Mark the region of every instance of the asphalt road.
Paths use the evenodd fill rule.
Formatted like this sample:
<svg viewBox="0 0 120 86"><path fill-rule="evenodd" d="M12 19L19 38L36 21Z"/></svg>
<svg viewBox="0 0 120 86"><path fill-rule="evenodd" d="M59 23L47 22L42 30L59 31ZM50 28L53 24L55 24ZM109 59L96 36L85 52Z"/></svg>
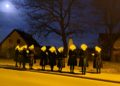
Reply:
<svg viewBox="0 0 120 86"><path fill-rule="evenodd" d="M34 72L24 71L20 71L14 70L4 69L0 68L0 86L120 86L120 84L119 84L108 82L99 81L87 79L79 78L70 77L58 75L49 74L41 73Z"/></svg>

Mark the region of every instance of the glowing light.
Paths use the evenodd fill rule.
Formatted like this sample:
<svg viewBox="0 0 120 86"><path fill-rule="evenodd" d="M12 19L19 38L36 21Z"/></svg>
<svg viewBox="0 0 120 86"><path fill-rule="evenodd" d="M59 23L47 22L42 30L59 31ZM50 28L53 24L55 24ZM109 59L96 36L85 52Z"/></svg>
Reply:
<svg viewBox="0 0 120 86"><path fill-rule="evenodd" d="M64 48L63 47L59 47L58 50L60 53L63 52Z"/></svg>
<svg viewBox="0 0 120 86"><path fill-rule="evenodd" d="M11 6L8 4L5 5L7 9L8 8Z"/></svg>
<svg viewBox="0 0 120 86"><path fill-rule="evenodd" d="M53 46L48 50L53 53L54 52L56 52L56 48Z"/></svg>
<svg viewBox="0 0 120 86"><path fill-rule="evenodd" d="M33 44L30 46L29 47L30 50L34 50L34 46Z"/></svg>
<svg viewBox="0 0 120 86"><path fill-rule="evenodd" d="M23 50L23 48L18 45L17 45L15 49L16 50L20 51L19 52Z"/></svg>
<svg viewBox="0 0 120 86"><path fill-rule="evenodd" d="M92 56L95 56L95 53L92 53Z"/></svg>
<svg viewBox="0 0 120 86"><path fill-rule="evenodd" d="M81 48L84 52L88 47L86 44L82 44L81 47Z"/></svg>
<svg viewBox="0 0 120 86"><path fill-rule="evenodd" d="M98 46L95 46L95 50L99 53L100 53L102 49Z"/></svg>
<svg viewBox="0 0 120 86"><path fill-rule="evenodd" d="M76 47L74 44L71 44L69 48L69 49L73 51L74 49L75 51Z"/></svg>
<svg viewBox="0 0 120 86"><path fill-rule="evenodd" d="M18 44L15 49L15 50L19 50L20 46Z"/></svg>
<svg viewBox="0 0 120 86"><path fill-rule="evenodd" d="M0 11L6 13L14 13L16 11L15 7L13 3L9 1L7 1L3 0L5 1L0 2Z"/></svg>
<svg viewBox="0 0 120 86"><path fill-rule="evenodd" d="M22 46L22 49L27 49L27 45L23 45L25 46Z"/></svg>
<svg viewBox="0 0 120 86"><path fill-rule="evenodd" d="M28 55L29 51L29 50L27 50L26 52Z"/></svg>
<svg viewBox="0 0 120 86"><path fill-rule="evenodd" d="M44 46L40 49L44 52L46 51L46 46Z"/></svg>

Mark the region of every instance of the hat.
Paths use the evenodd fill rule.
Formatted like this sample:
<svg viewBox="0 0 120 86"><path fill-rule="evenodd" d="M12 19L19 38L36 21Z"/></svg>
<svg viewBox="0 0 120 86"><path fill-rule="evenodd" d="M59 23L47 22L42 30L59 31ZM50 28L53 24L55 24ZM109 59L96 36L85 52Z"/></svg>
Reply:
<svg viewBox="0 0 120 86"><path fill-rule="evenodd" d="M21 50L26 49L27 49L27 45L25 45L21 47L23 49Z"/></svg>
<svg viewBox="0 0 120 86"><path fill-rule="evenodd" d="M83 44L80 46L83 51L84 51L89 47L85 44Z"/></svg>
<svg viewBox="0 0 120 86"><path fill-rule="evenodd" d="M30 50L34 50L34 46L33 44L30 46L29 47Z"/></svg>
<svg viewBox="0 0 120 86"><path fill-rule="evenodd" d="M48 50L53 53L54 52L56 52L56 48L54 46L50 46L52 47Z"/></svg>
<svg viewBox="0 0 120 86"><path fill-rule="evenodd" d="M18 44L15 48L15 50L19 50L20 46Z"/></svg>
<svg viewBox="0 0 120 86"><path fill-rule="evenodd" d="M40 49L44 52L46 51L46 46L44 46Z"/></svg>
<svg viewBox="0 0 120 86"><path fill-rule="evenodd" d="M74 44L71 44L69 48L69 49L73 51L74 49L75 51L76 47Z"/></svg>
<svg viewBox="0 0 120 86"><path fill-rule="evenodd" d="M98 46L95 46L95 50L99 53L100 53L102 49Z"/></svg>
<svg viewBox="0 0 120 86"><path fill-rule="evenodd" d="M63 47L59 47L58 50L60 53L63 52L64 48Z"/></svg>

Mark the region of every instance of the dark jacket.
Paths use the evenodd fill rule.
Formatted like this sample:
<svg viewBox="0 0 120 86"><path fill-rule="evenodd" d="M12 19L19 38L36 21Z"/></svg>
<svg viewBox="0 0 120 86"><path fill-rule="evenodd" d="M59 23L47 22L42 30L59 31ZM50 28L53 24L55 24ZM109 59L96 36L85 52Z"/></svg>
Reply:
<svg viewBox="0 0 120 86"><path fill-rule="evenodd" d="M68 66L77 66L77 60L75 50L73 51L69 50L69 55L68 62Z"/></svg>
<svg viewBox="0 0 120 86"><path fill-rule="evenodd" d="M49 64L51 66L55 66L56 64L56 60L57 56L55 52L51 53L53 52L48 51Z"/></svg>
<svg viewBox="0 0 120 86"><path fill-rule="evenodd" d="M27 50L30 51L27 49L24 49L22 52L22 61L28 63L30 62L29 53L27 53Z"/></svg>
<svg viewBox="0 0 120 86"><path fill-rule="evenodd" d="M79 66L82 67L84 66L88 67L88 56L87 51L81 51L80 53Z"/></svg>
<svg viewBox="0 0 120 86"><path fill-rule="evenodd" d="M16 50L15 51L15 56L14 61L19 61L19 54L20 54L18 49Z"/></svg>
<svg viewBox="0 0 120 86"><path fill-rule="evenodd" d="M99 53L95 53L95 55L93 59L93 68L95 68L99 67L99 68L103 67L101 56Z"/></svg>
<svg viewBox="0 0 120 86"><path fill-rule="evenodd" d="M40 64L41 66L49 64L48 63L48 56L46 50L45 52L41 51L40 54L41 54L40 59Z"/></svg>
<svg viewBox="0 0 120 86"><path fill-rule="evenodd" d="M64 54L63 52L57 52L57 67L62 67L60 66L65 67Z"/></svg>

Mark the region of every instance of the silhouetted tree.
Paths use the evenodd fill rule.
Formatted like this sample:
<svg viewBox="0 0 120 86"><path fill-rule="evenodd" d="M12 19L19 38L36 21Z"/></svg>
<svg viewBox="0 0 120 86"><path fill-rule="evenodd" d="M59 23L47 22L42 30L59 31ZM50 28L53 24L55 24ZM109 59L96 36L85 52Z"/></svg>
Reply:
<svg viewBox="0 0 120 86"><path fill-rule="evenodd" d="M79 32L81 32L80 24L79 23L75 21L77 14L80 10L80 8L76 10L77 6L81 7L80 6L80 0L16 0L16 5L18 5L24 8L25 9L26 9L25 11L28 16L28 21L30 25L31 25L34 30L35 31L40 33L38 34L44 33L45 36L50 35L48 34L54 33L60 36L62 40L64 48L64 53L66 54L68 50L67 36L68 38L69 36L69 35Z"/></svg>

